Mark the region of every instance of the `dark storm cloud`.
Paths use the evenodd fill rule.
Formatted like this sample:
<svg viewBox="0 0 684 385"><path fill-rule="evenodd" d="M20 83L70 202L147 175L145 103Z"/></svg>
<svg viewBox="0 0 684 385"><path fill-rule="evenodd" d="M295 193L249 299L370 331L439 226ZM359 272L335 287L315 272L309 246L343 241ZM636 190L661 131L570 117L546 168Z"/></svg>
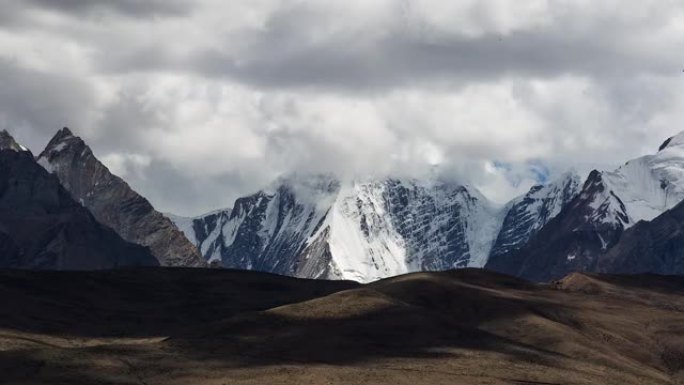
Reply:
<svg viewBox="0 0 684 385"><path fill-rule="evenodd" d="M99 12L108 11L119 13L128 16L145 18L155 16L176 16L185 14L192 9L191 2L186 0L24 0L23 2L37 7L41 7L71 14L81 15L86 14L98 14Z"/></svg>
<svg viewBox="0 0 684 385"><path fill-rule="evenodd" d="M344 1L286 0L223 1L219 0L0 0L0 124L37 153L59 127L68 126L88 141L100 158L162 209L189 215L230 204L236 196L252 192L280 173L296 171L355 173L419 172L435 162L504 199L521 192L536 178L528 163L533 160L555 173L584 162L590 167L606 167L653 150L664 138L683 128L684 92L682 87L684 6L674 1L645 0L638 2L563 0L512 2L493 0L348 0Z"/></svg>
<svg viewBox="0 0 684 385"><path fill-rule="evenodd" d="M114 73L169 71L179 71L207 77L228 78L258 87L281 88L317 88L362 92L430 85L453 86L514 76L551 78L564 75L588 76L598 79L623 79L645 73L669 76L681 72L682 57L667 49L673 43L684 43L684 35L671 42L660 42L650 35L657 26L658 18L645 18L631 23L611 18L584 25L570 15L555 20L551 25L535 26L505 33L490 32L474 36L455 31L432 31L411 26L415 21L376 27L388 29L388 33L377 35L343 31L328 34L320 31L320 15L301 5L284 7L270 15L263 28L247 33L222 35L226 48L191 49L180 55L173 52L174 46L151 44L117 52L101 52L97 59L102 70ZM238 50L231 49L236 41L249 48Z"/></svg>
<svg viewBox="0 0 684 385"><path fill-rule="evenodd" d="M256 45L257 54L247 59L240 59L217 52L199 54L187 68L196 70L203 75L232 77L250 84L269 87L317 87L353 90L399 88L427 83L444 82L457 85L512 76L528 76L553 77L568 74L602 77L623 77L645 72L665 74L679 72L679 64L677 56L666 56L663 61L644 57L632 52L623 52L606 41L572 41L559 36L540 36L528 33L518 33L504 38L489 36L475 39L458 37L436 42L428 42L409 39L393 38L382 41L367 50L357 50L346 41L324 47L312 47L294 52L278 52L278 42L266 39ZM151 62L149 59L136 62Z"/></svg>
<svg viewBox="0 0 684 385"><path fill-rule="evenodd" d="M0 60L0 125L14 133L18 139L35 152L40 152L41 146L47 143L47 139L62 126L82 126L89 120L89 112L94 106L92 102L95 97L96 91L89 83L75 77L25 68L6 60Z"/></svg>

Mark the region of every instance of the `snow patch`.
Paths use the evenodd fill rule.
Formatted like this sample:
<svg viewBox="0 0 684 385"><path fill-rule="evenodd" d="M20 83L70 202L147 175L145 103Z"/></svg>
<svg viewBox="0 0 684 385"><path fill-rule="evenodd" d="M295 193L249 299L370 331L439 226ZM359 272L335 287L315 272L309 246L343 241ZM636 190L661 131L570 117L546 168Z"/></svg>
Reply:
<svg viewBox="0 0 684 385"><path fill-rule="evenodd" d="M56 152L60 152L64 150L65 147L66 149L67 143L63 141L63 142L58 143L57 145L52 148L52 151Z"/></svg>
<svg viewBox="0 0 684 385"><path fill-rule="evenodd" d="M621 224L626 228L630 227L642 220L649 221L666 211L671 209L684 199L684 135L680 134L672 139L668 146L656 154L642 157L628 162L613 172L606 172L602 173L605 190L591 205L593 209L606 214L592 219L599 222ZM627 216L627 221L622 220L621 216Z"/></svg>
<svg viewBox="0 0 684 385"><path fill-rule="evenodd" d="M169 213L164 213L165 216L171 220L174 224L186 237L193 245L197 245L197 239L193 227L194 218L185 217L179 216Z"/></svg>
<svg viewBox="0 0 684 385"><path fill-rule="evenodd" d="M37 160L37 163L41 166L49 173L54 174L56 170L56 168L44 157L42 157Z"/></svg>
<svg viewBox="0 0 684 385"><path fill-rule="evenodd" d="M209 235L209 228L202 233L207 237L199 246L204 256L210 260L219 260L222 252L229 252L237 242L249 242L237 245L235 250L255 249L254 255L229 255L222 257L240 264L244 268L258 268L273 271L298 261L323 270L305 272L308 277L350 279L366 282L416 271L484 266L501 226L504 210L499 206L493 205L473 187L438 180L392 179L359 179L342 183L327 176L315 177L309 180L299 176L280 179L279 184L243 200L229 218L225 218ZM330 252L328 267L316 266L316 261L304 262L321 256L326 250Z"/></svg>

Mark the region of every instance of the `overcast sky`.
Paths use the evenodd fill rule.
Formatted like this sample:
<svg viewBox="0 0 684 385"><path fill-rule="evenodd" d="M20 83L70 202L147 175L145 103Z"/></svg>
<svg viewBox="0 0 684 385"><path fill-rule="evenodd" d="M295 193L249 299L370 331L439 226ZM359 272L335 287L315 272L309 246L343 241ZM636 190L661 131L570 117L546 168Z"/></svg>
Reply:
<svg viewBox="0 0 684 385"><path fill-rule="evenodd" d="M103 162L164 211L190 215L231 205L236 197L253 192L285 172L334 172L344 177L369 174L423 174L432 165L441 164L441 171L469 181L499 203L526 190L537 180L557 175L566 169L609 168L637 156L654 152L664 139L684 129L684 3L678 0L318 0L0 0L0 128L7 129L37 154L62 125L84 138Z"/></svg>

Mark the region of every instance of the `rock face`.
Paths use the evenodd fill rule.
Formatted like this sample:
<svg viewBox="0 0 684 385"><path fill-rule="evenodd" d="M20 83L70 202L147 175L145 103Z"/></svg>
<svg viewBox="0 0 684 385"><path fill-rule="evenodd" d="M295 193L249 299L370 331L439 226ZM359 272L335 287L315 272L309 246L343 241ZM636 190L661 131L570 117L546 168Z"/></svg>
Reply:
<svg viewBox="0 0 684 385"><path fill-rule="evenodd" d="M56 176L72 197L86 207L100 223L110 227L124 239L130 242L149 247L155 258L164 266L179 266L196 267L205 266L205 261L197 249L167 217L156 211L146 199L135 192L120 178L112 174L93 154L91 150L80 138L74 135L65 127L56 134L38 158L38 162L48 171Z"/></svg>
<svg viewBox="0 0 684 385"><path fill-rule="evenodd" d="M232 209L224 209L205 214L196 218L183 217L171 214L166 214L186 236L188 240L197 246L203 256L206 256L208 263L212 266L222 266L220 247L222 243L216 241L221 234L221 229L230 219Z"/></svg>
<svg viewBox="0 0 684 385"><path fill-rule="evenodd" d="M295 176L283 179L270 188L237 200L233 208L214 212L195 218L172 218L210 262L231 268L256 270L307 278L353 279L364 282L416 271L436 271L457 268L484 266L491 253L501 253L521 247L578 194L580 187L580 176L570 173L545 186L536 186L527 194L502 207L492 204L472 186L430 178L424 180L392 178L382 179L361 179L351 182L342 182L330 176Z"/></svg>
<svg viewBox="0 0 684 385"><path fill-rule="evenodd" d="M159 265L148 249L126 242L112 230L98 223L89 211L74 201L55 176L50 175L36 163L31 153L17 143L4 131L0 136L0 267L7 268L67 270L88 270L112 268L127 266L152 266Z"/></svg>
<svg viewBox="0 0 684 385"><path fill-rule="evenodd" d="M673 275L684 275L684 202L672 209L662 214L650 222L642 221L625 231L618 243L605 254L600 256L595 270L599 272L608 272L620 274L632 274L647 273Z"/></svg>
<svg viewBox="0 0 684 385"><path fill-rule="evenodd" d="M9 150L17 152L25 152L29 150L15 141L15 140L5 129L0 132L0 150Z"/></svg>
<svg viewBox="0 0 684 385"><path fill-rule="evenodd" d="M521 249L491 256L486 268L540 282L558 279L573 271L594 271L597 257L609 249L619 238L625 227L619 222L602 220L612 216L611 203L596 207L594 197L607 194L601 173L594 171L590 175L581 193L566 206L557 217L553 219L543 228Z"/></svg>
<svg viewBox="0 0 684 385"><path fill-rule="evenodd" d="M584 185L579 195L569 203L555 219L551 221L522 249L492 256L486 267L536 281L546 281L560 278L574 271L632 272L629 262L617 259L608 264L602 259L621 239L624 231L642 221L650 221L672 208L684 199L684 133L667 140L657 154L642 157L628 162L613 172L593 171ZM633 272L642 272L638 269Z"/></svg>
<svg viewBox="0 0 684 385"><path fill-rule="evenodd" d="M577 173L571 172L546 185L539 185L532 187L528 193L521 197L515 199L507 205L509 208L503 222L502 228L493 247L490 257L504 254L522 248L539 231L578 195L582 187L582 179Z"/></svg>
<svg viewBox="0 0 684 385"><path fill-rule="evenodd" d="M500 209L489 202L473 187L436 180L421 181L409 179L360 180L342 183L330 176L285 178L268 190L237 200L232 210L214 213L190 220L177 220L209 260L222 262L225 267L257 270L309 278L329 278L368 281L415 271L430 271L472 266L483 266L499 230L503 214Z"/></svg>

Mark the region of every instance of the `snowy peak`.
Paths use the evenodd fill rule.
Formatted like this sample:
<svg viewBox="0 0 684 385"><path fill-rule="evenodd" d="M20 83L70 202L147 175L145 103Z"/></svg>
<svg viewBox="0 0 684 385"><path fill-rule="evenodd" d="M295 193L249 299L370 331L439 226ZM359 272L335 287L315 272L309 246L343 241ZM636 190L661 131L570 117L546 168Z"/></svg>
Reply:
<svg viewBox="0 0 684 385"><path fill-rule="evenodd" d="M99 160L96 159L88 145L79 137L74 135L69 128L64 127L55 134L46 147L37 158L38 163L49 172L59 176L59 168L69 168L75 163L80 164L86 168L86 164L100 164ZM72 194L79 195L84 192L72 192ZM69 183L69 180L62 180L62 183ZM72 186L66 185L69 190Z"/></svg>
<svg viewBox="0 0 684 385"><path fill-rule="evenodd" d="M642 220L649 221L673 207L684 199L684 134L680 134L668 140L657 154L644 156L630 161L614 171L601 173L604 190L597 199L614 202L610 210L626 215L625 226L630 227ZM593 206L598 207L600 202L596 201ZM613 220L620 219L613 216Z"/></svg>
<svg viewBox="0 0 684 385"><path fill-rule="evenodd" d="M507 253L491 259L487 267L536 281L546 281L559 278L573 271L596 271L600 261L619 243L625 232L641 223L654 220L684 200L684 134L679 134L665 141L658 153L637 158L612 171L594 171L590 174L579 195L568 204L555 219L550 222L518 252ZM625 260L611 263L613 271L628 271L637 265Z"/></svg>
<svg viewBox="0 0 684 385"><path fill-rule="evenodd" d="M40 154L39 159L42 158L51 159L55 157L60 153L66 150L74 150L79 149L84 153L86 152L92 155L92 151L90 149L80 137L76 136L66 127L64 127L55 134L46 147L44 151Z"/></svg>
<svg viewBox="0 0 684 385"><path fill-rule="evenodd" d="M667 139L656 154L643 156L629 161L614 171L592 171L581 192L581 200L588 207L581 209L586 215L587 223L597 227L607 226L611 228L625 229L633 226L640 221L649 221L675 206L684 199L684 132Z"/></svg>
<svg viewBox="0 0 684 385"><path fill-rule="evenodd" d="M342 181L328 175L289 175L264 190L237 200L233 209L196 218L191 221L176 219L178 226L194 234L189 236L201 250L207 260L220 261L227 267L258 270L309 278L353 279L364 282L414 271L439 270L470 266L482 267L486 261L501 223L501 210L490 202L476 189L462 184L432 178L423 180L404 178L360 178Z"/></svg>
<svg viewBox="0 0 684 385"><path fill-rule="evenodd" d="M0 132L0 150L9 150L17 152L28 152L28 149L21 145L17 143L13 137L5 129Z"/></svg>
<svg viewBox="0 0 684 385"><path fill-rule="evenodd" d="M502 227L492 251L491 255L500 255L521 248L551 220L559 214L579 193L582 187L582 177L574 171L565 174L548 184L533 186L528 193L515 199L506 206L509 208L503 221Z"/></svg>

